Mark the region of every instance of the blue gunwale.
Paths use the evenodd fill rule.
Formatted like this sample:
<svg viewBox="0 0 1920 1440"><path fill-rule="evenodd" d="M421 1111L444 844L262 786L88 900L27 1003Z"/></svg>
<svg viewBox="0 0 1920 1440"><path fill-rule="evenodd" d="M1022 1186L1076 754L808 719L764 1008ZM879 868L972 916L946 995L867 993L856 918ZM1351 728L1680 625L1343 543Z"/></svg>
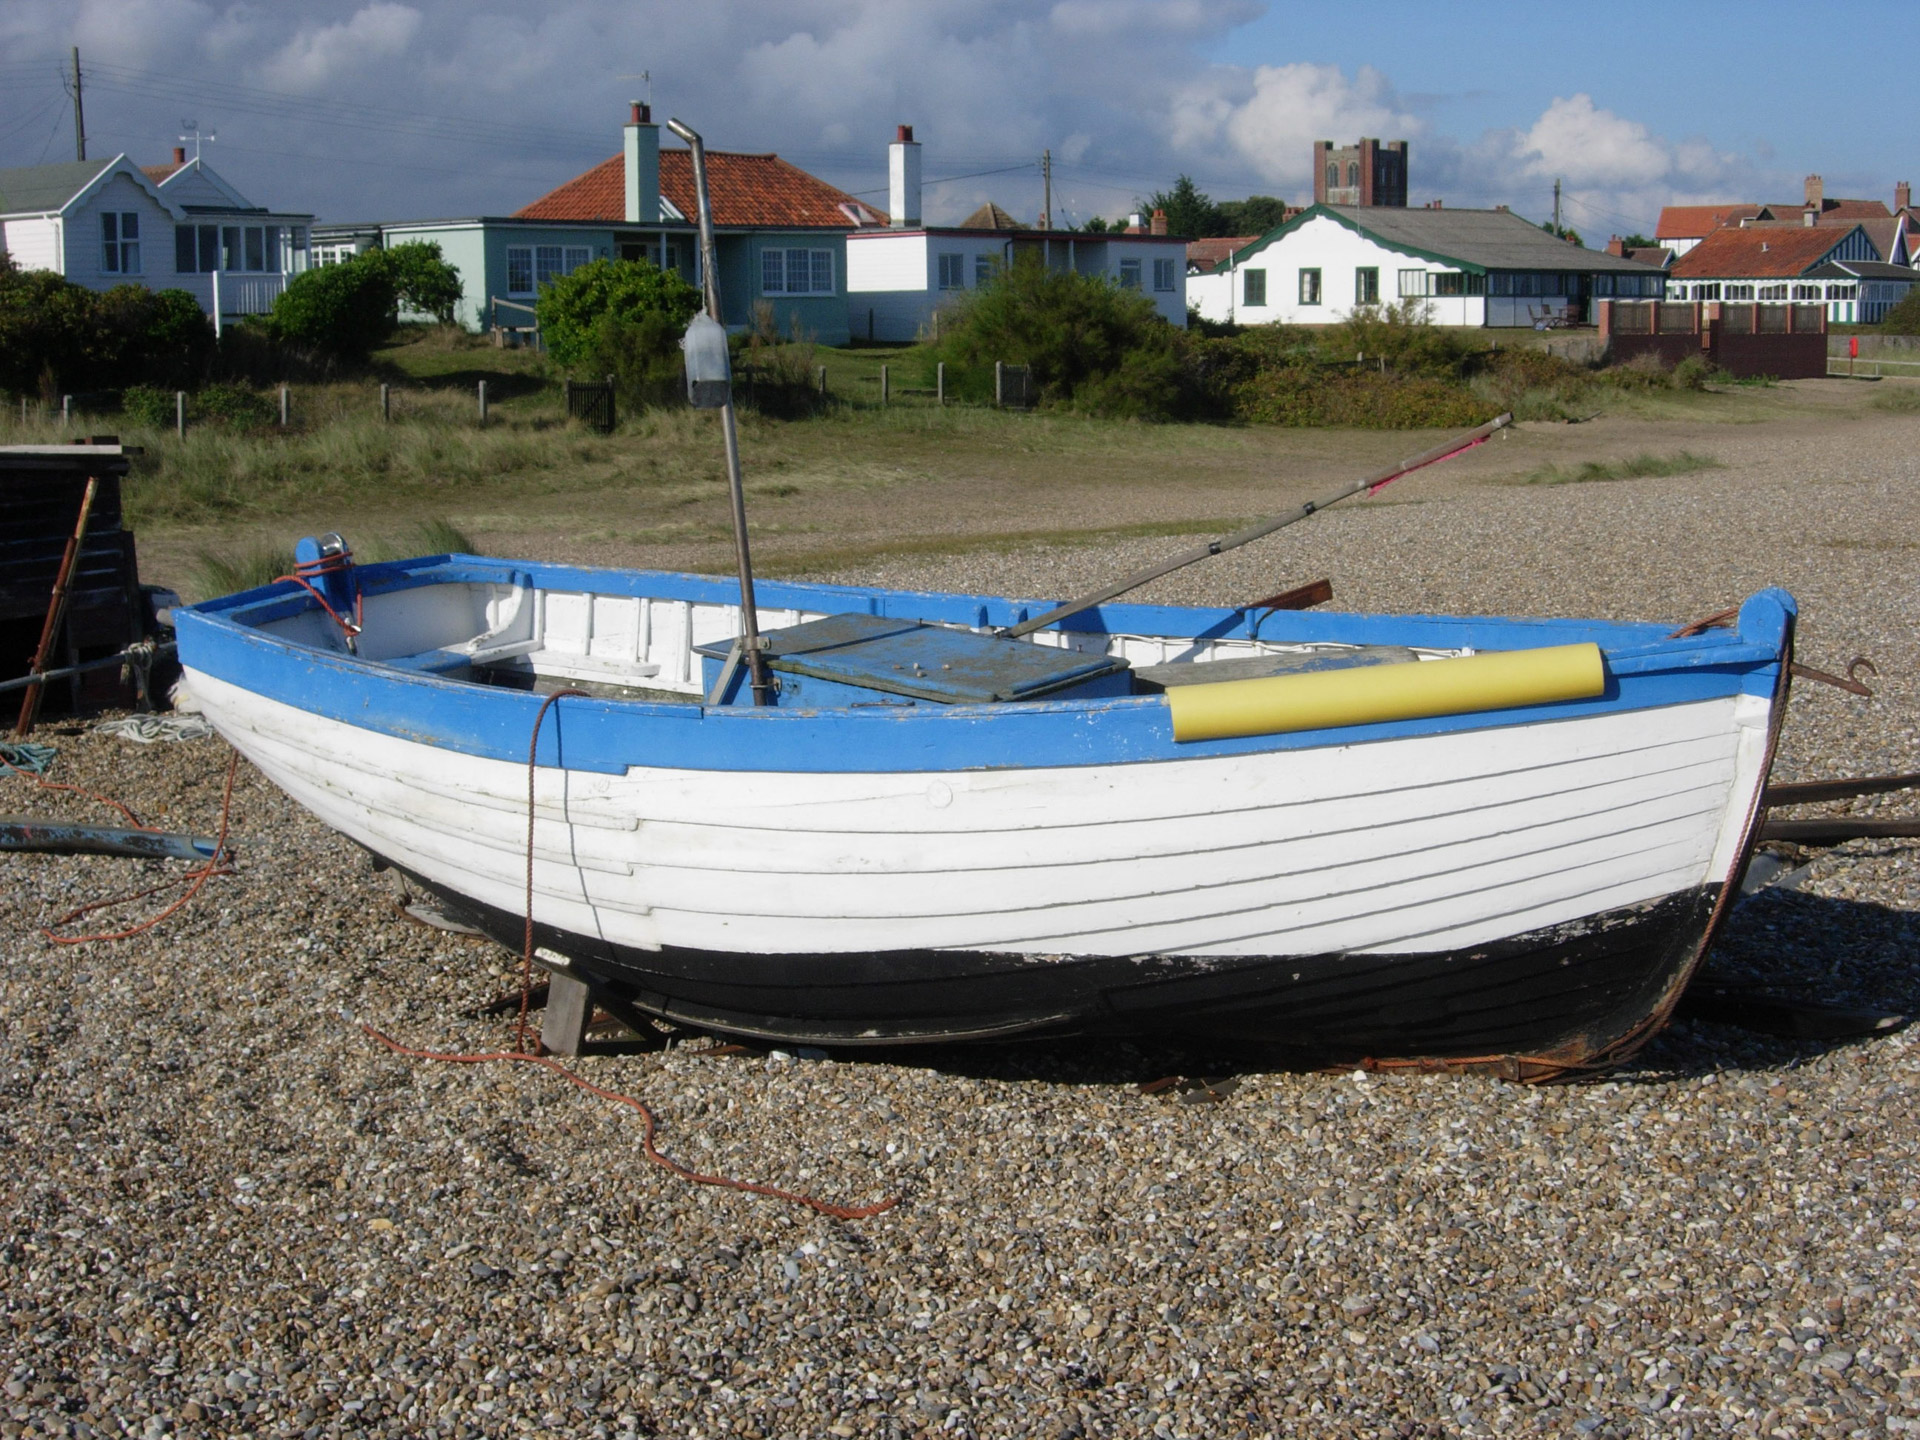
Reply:
<svg viewBox="0 0 1920 1440"><path fill-rule="evenodd" d="M1070 618L1060 628L1072 632L1145 634L1198 640L1243 638L1503 650L1592 641L1606 654L1610 683L1600 698L1468 715L1225 740L1176 743L1162 696L966 705L828 709L728 707L606 699L569 699L554 707L541 733L540 764L618 775L633 766L702 770L816 773L926 772L1143 763L1324 747L1519 725L1701 701L1741 693L1772 696L1795 603L1786 592L1770 588L1747 599L1735 628L1675 640L1662 624L1495 617L1403 616L1111 604ZM256 627L316 607L304 591L283 583L176 610L182 664L265 697L370 731L487 758L523 763L540 696L404 670L283 640ZM441 583L499 583L723 604L737 603L737 584L705 576L539 564L464 556L440 556L358 567L362 590L370 596ZM866 613L983 626L1013 624L1058 602L774 581L755 584L761 608Z"/></svg>

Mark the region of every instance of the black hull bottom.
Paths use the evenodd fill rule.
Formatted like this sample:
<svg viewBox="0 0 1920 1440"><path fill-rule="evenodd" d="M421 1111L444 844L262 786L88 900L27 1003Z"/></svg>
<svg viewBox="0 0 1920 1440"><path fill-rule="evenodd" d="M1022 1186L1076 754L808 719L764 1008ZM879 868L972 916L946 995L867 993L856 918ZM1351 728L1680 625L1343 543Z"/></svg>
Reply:
<svg viewBox="0 0 1920 1440"><path fill-rule="evenodd" d="M665 1021L755 1039L830 1046L936 1043L1048 1034L1132 1035L1274 1046L1316 1063L1423 1061L1532 1073L1573 1068L1611 1054L1661 1016L1703 946L1721 888L1713 884L1467 949L1386 956L1342 954L1271 957L1037 958L1005 954L934 951L767 956L675 949L648 952L538 926L535 943L567 956L580 977ZM415 878L453 913L517 953L523 944L524 920Z"/></svg>

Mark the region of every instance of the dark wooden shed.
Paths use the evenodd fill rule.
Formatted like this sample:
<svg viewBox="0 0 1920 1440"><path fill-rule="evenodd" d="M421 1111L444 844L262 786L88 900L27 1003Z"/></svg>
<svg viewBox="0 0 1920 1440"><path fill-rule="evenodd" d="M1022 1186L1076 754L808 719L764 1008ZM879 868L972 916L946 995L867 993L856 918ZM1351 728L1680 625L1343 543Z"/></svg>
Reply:
<svg viewBox="0 0 1920 1440"><path fill-rule="evenodd" d="M118 443L0 447L0 680L27 675L50 603L65 547L75 531L88 476L100 480L84 543L76 563L66 620L48 665L49 669L112 655L146 635L148 607L138 579L134 537L122 524L121 482L129 467L128 455ZM127 699L119 670L110 666L48 685L44 703L49 710L121 703Z"/></svg>

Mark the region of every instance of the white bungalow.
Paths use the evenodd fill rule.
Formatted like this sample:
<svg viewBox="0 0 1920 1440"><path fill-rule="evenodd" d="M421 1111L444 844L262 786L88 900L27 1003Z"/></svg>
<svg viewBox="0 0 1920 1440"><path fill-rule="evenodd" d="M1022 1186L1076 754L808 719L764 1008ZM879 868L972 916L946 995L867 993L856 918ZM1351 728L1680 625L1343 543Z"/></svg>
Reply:
<svg viewBox="0 0 1920 1440"><path fill-rule="evenodd" d="M1246 324L1284 323L1306 325L1339 323L1357 307L1414 300L1427 304L1432 323L1452 326L1503 327L1586 322L1591 301L1604 298L1657 298L1664 292L1664 273L1656 266L1567 243L1508 211L1317 205L1240 249L1211 272L1190 278L1189 295L1208 320Z"/></svg>
<svg viewBox="0 0 1920 1440"><path fill-rule="evenodd" d="M310 214L273 212L254 205L202 162L176 147L171 164L142 168L123 154L109 160L71 162L0 171L0 245L20 268L54 270L77 284L101 290L128 283L186 290L215 318L267 312L291 275L307 268Z"/></svg>
<svg viewBox="0 0 1920 1440"><path fill-rule="evenodd" d="M984 205L959 226L926 226L921 223L920 146L912 137L912 127L902 125L890 150L890 225L853 231L846 239L848 326L854 338L907 342L934 331L937 314L1024 257L1033 256L1052 269L1100 277L1147 295L1167 322L1184 329L1187 319L1186 241L1165 233L1164 222L1123 232L1089 233L1025 227L996 205Z"/></svg>

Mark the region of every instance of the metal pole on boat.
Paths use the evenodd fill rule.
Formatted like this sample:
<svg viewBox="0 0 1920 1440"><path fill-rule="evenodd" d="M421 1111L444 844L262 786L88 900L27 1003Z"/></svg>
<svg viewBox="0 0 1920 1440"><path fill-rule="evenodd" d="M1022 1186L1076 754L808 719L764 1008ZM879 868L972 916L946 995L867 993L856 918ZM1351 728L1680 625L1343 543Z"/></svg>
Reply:
<svg viewBox="0 0 1920 1440"><path fill-rule="evenodd" d="M759 636L735 412L730 391L720 408L727 463L740 590L742 625L741 646L745 653L755 705L773 704L773 687ZM712 216L706 175L703 138L680 120L669 118L668 128L689 145L696 189L702 277L708 316L723 326Z"/></svg>
<svg viewBox="0 0 1920 1440"><path fill-rule="evenodd" d="M1323 509L1359 493L1375 491L1402 476L1473 448L1512 422L1511 414L1501 414L1491 421L1379 473L1350 483L1324 500L1307 502L1294 510L1177 555L1035 617L994 632L1004 638L1017 638L1041 629L1135 589L1176 570L1242 546L1305 519Z"/></svg>

